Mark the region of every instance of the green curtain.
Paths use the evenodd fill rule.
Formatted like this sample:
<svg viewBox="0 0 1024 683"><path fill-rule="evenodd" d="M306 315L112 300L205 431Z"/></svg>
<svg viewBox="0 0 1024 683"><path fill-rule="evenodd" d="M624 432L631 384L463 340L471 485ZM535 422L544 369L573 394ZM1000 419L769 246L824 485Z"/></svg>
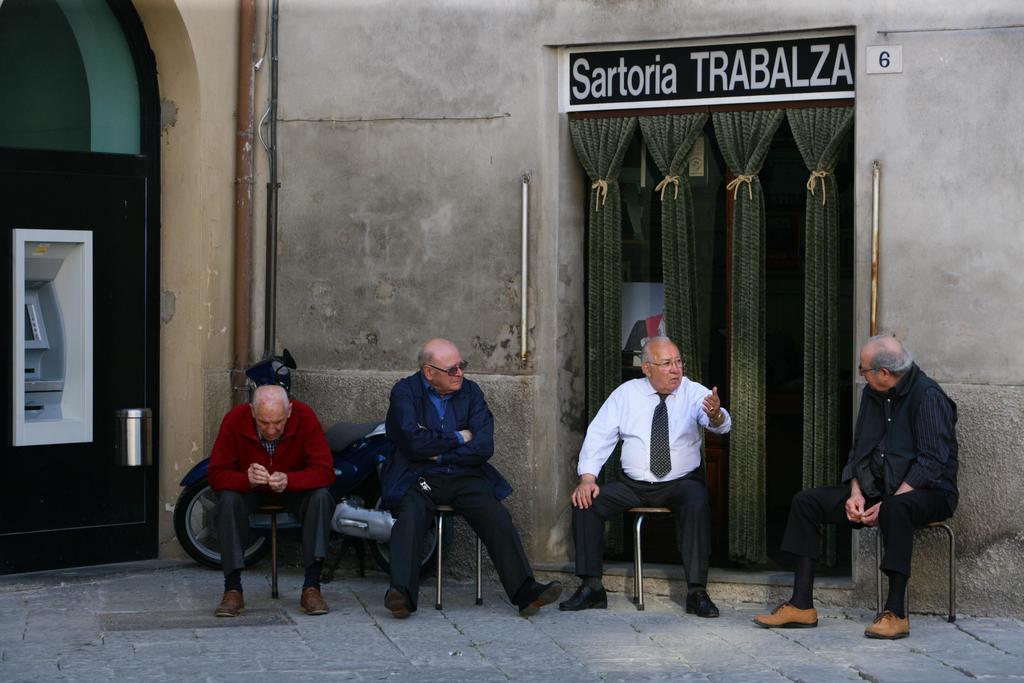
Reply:
<svg viewBox="0 0 1024 683"><path fill-rule="evenodd" d="M839 290L839 219L837 185L833 172L853 123L853 107L790 109L788 118L799 150L810 175L807 185L805 221L805 259L803 435L802 444L803 488L837 484L838 475L838 398L839 339L838 322ZM823 537L823 558L830 566L836 562L836 530L830 526Z"/></svg>
<svg viewBox="0 0 1024 683"><path fill-rule="evenodd" d="M764 200L758 174L763 164L774 134L784 118L783 109L713 113L714 127L719 146L729 170L737 177L727 185L727 190L734 193L732 251L732 295L729 405L733 418L729 449L729 555L735 561L754 564L766 562L765 495L765 294L764 237L765 233Z"/></svg>
<svg viewBox="0 0 1024 683"><path fill-rule="evenodd" d="M696 252L693 222L693 204L687 169L689 153L702 131L708 116L706 113L643 117L639 119L640 128L652 157L665 178L654 190L660 192L662 225L662 252L667 335L678 344L686 361L686 374L695 381L702 382L703 346L699 328L699 309L700 301L696 271Z"/></svg>
<svg viewBox="0 0 1024 683"><path fill-rule="evenodd" d="M592 419L611 391L621 383L622 369L621 338L621 295L622 275L621 252L621 207L618 174L637 123L636 117L579 119L570 121L570 134L579 159L591 181L589 209L587 342L588 347L587 398L588 419Z"/></svg>
<svg viewBox="0 0 1024 683"><path fill-rule="evenodd" d="M570 134L579 159L591 181L589 208L587 336L588 357L587 370L587 401L588 421L592 419L608 396L621 382L622 374L621 305L622 274L621 245L621 202L618 175L637 124L637 117L570 120ZM622 516L614 516L605 527L606 550L613 553L622 552ZM603 467L601 481L615 478L620 468L619 446Z"/></svg>

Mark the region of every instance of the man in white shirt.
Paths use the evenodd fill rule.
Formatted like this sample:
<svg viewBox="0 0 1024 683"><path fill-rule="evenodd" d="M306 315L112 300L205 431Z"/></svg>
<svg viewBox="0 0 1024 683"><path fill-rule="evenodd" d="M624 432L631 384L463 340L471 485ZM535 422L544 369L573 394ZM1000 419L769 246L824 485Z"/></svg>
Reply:
<svg viewBox="0 0 1024 683"><path fill-rule="evenodd" d="M644 347L642 369L646 378L627 381L611 393L590 425L578 460L579 483L572 493L576 573L583 582L572 597L559 605L564 612L607 607L607 595L602 583L605 521L611 516L634 506L669 507L676 521L677 539L688 581L687 612L702 617L718 617L719 611L705 591L710 550L710 504L701 466L701 427L722 435L731 429L731 417L721 406L716 387L711 390L685 377L683 362L677 346L667 337L652 337ZM596 477L621 438L622 442L621 461L624 477L598 486Z"/></svg>

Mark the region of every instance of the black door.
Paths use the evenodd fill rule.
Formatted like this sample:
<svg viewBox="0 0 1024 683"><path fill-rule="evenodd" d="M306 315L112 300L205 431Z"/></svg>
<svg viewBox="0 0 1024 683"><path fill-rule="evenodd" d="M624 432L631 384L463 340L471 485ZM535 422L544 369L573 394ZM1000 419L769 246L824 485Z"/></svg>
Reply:
<svg viewBox="0 0 1024 683"><path fill-rule="evenodd" d="M30 446L14 446L13 354L12 315L23 315L13 309L13 278L8 274L0 286L0 309L6 333L0 336L0 412L0 459L7 484L0 500L0 573L151 558L157 556L156 501L157 371L157 287L158 245L156 227L147 207L147 157L109 154L0 150L0 239L6 264L12 264L14 230L23 228L91 231L93 259L93 323L92 327L93 423L92 442ZM128 467L119 464L115 452L116 409L145 407L153 410L153 465Z"/></svg>

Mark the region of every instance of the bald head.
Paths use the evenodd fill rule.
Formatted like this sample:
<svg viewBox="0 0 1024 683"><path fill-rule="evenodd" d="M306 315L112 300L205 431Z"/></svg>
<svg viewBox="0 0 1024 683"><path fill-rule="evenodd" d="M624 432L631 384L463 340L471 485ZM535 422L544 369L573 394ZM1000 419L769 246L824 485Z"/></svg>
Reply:
<svg viewBox="0 0 1024 683"><path fill-rule="evenodd" d="M286 391L283 387L276 385L264 385L257 388L253 394L251 406L253 416L260 434L269 441L275 441L282 435L287 421L291 412L291 405Z"/></svg>
<svg viewBox="0 0 1024 683"><path fill-rule="evenodd" d="M642 370L653 388L660 394L668 394L673 392L680 386L684 373L684 368L681 356L676 344L667 337L659 336L649 339L642 349Z"/></svg>
<svg viewBox="0 0 1024 683"><path fill-rule="evenodd" d="M648 339L642 348L642 362L647 363L652 362L656 351L663 351L672 354L679 355L679 351L674 342L668 336L655 336Z"/></svg>
<svg viewBox="0 0 1024 683"><path fill-rule="evenodd" d="M278 385L265 385L257 387L253 394L251 402L254 408L265 405L270 405L279 406L283 409L287 408L289 404L289 400L287 392L284 388Z"/></svg>
<svg viewBox="0 0 1024 683"><path fill-rule="evenodd" d="M425 342L421 347L417 359L418 365L421 369L425 364L432 363L434 359L440 356L446 356L452 353L459 355L459 350L454 343L446 339L440 338L434 338Z"/></svg>
<svg viewBox="0 0 1024 683"><path fill-rule="evenodd" d="M901 376L909 370L913 362L910 352L903 346L899 340L890 335L876 335L867 340L861 349L861 353L868 361L867 365L862 364L862 368L876 370L886 370L896 376Z"/></svg>
<svg viewBox="0 0 1024 683"><path fill-rule="evenodd" d="M465 366L462 360L461 354L457 346L449 340L440 338L433 338L424 343L418 354L418 363L425 379L439 395L445 396L459 390L462 386L464 375L463 370Z"/></svg>
<svg viewBox="0 0 1024 683"><path fill-rule="evenodd" d="M869 387L877 391L887 391L897 385L902 377L912 368L913 360L911 355L896 338L888 335L878 335L868 339L861 348L860 352L858 373L866 380Z"/></svg>

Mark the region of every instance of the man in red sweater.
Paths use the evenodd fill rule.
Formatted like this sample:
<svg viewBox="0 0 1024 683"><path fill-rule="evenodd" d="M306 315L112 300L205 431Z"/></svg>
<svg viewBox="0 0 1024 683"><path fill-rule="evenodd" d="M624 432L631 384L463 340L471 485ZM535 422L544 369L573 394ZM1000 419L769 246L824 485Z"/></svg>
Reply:
<svg viewBox="0 0 1024 683"><path fill-rule="evenodd" d="M244 565L243 542L249 533L249 516L259 505L267 503L282 505L302 522L305 578L299 607L309 615L327 614L328 607L320 592L319 580L323 559L327 554L334 500L327 488L335 479L331 454L320 423L312 409L302 402L290 400L284 387L271 384L257 387L250 404L238 405L224 417L210 458L208 478L212 488L218 492L217 519L226 589L214 615L220 617L235 617L244 608L240 572Z"/></svg>

